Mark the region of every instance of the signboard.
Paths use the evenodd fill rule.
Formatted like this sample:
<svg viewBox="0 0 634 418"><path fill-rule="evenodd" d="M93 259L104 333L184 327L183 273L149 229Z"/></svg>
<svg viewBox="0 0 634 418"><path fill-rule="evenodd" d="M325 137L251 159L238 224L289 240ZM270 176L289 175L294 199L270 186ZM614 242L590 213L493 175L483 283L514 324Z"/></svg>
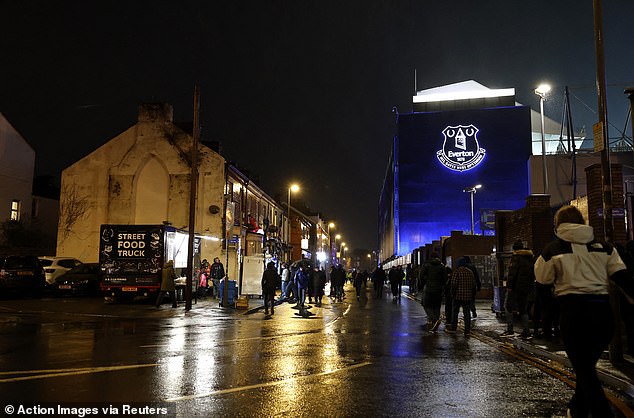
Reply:
<svg viewBox="0 0 634 418"><path fill-rule="evenodd" d="M623 208L612 208L612 217L615 218L625 218L625 209ZM599 218L603 218L604 214L604 212L603 208L598 208L597 210L597 214Z"/></svg>
<svg viewBox="0 0 634 418"><path fill-rule="evenodd" d="M155 274L159 272L163 264L164 250L164 230L163 226L143 225L102 225L100 236L100 263L102 268L106 268L106 272L112 274L120 274L126 272L141 274Z"/></svg>

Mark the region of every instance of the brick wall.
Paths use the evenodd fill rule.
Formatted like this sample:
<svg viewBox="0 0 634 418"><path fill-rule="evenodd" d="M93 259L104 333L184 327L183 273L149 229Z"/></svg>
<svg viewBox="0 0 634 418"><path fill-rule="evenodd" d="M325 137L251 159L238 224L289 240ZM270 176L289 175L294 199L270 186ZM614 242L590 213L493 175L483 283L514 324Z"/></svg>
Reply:
<svg viewBox="0 0 634 418"><path fill-rule="evenodd" d="M603 210L602 183L602 171L600 163L586 167L587 188L588 192L587 198L588 206L587 213L589 225L593 227L596 240L605 240L604 226L604 222L602 214ZM612 207L617 210L613 217L613 237L615 243L625 244L627 240L624 213L624 197L623 174L622 166L619 164L611 164L612 178Z"/></svg>
<svg viewBox="0 0 634 418"><path fill-rule="evenodd" d="M539 253L547 243L551 241L553 237L553 232L550 205L550 195L539 194L527 196L525 207L514 211L496 211L495 217L496 227L496 246L498 252L511 252L513 243L518 240L523 241L526 248L532 249L535 253Z"/></svg>

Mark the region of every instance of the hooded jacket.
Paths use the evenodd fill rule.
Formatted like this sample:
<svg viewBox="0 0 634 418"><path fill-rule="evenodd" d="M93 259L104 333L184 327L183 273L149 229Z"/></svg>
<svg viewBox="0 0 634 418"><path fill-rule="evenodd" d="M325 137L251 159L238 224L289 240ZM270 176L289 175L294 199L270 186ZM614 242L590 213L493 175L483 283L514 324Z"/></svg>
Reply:
<svg viewBox="0 0 634 418"><path fill-rule="evenodd" d="M533 268L533 259L534 257L532 251L527 249L521 249L513 252L509 268L507 288L523 294L529 294L534 286L535 278Z"/></svg>
<svg viewBox="0 0 634 418"><path fill-rule="evenodd" d="M420 274L420 278L421 286L423 286L425 292L430 293L441 293L448 280L447 268L438 257L434 257L424 264Z"/></svg>
<svg viewBox="0 0 634 418"><path fill-rule="evenodd" d="M609 244L594 241L593 228L587 225L567 223L561 223L556 230L557 239L546 246L536 262L534 269L537 283L546 284L554 284L554 291L556 296L560 296L572 294L588 294L603 295L608 294L608 279L623 276L626 272L626 267L615 249ZM632 281L630 277L628 282Z"/></svg>

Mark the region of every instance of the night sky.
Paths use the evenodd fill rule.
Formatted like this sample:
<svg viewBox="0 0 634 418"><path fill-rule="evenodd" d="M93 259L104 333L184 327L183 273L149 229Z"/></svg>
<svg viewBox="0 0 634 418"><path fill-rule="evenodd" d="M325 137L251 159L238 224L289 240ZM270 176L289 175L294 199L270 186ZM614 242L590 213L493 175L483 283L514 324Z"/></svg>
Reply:
<svg viewBox="0 0 634 418"><path fill-rule="evenodd" d="M295 181L302 185L301 197L313 210L335 219L350 247L375 248L378 198L395 129L393 105L402 113L410 112L416 67L418 90L473 79L491 88L516 88L517 100L538 110L538 99L532 90L543 80L553 84L553 96L546 104L546 115L561 120L564 85L571 86L574 128L586 127L590 137L597 107L592 0L474 1L262 1L258 2L210 1L0 1L0 110L37 152L36 174L59 176L63 168L80 159L136 122L138 104L145 102L171 102L177 121L192 121L194 84L201 85L201 118L203 139L221 141L225 157L260 177L260 183L270 195L285 194L288 183ZM634 84L633 0L603 0L610 136L620 138L629 106L622 89Z"/></svg>

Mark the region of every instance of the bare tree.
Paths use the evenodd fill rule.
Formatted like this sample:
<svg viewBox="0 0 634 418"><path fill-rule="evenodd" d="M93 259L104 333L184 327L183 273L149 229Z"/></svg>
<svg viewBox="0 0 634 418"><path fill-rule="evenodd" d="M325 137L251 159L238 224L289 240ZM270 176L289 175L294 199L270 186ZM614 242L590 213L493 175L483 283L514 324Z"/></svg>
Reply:
<svg viewBox="0 0 634 418"><path fill-rule="evenodd" d="M71 234L73 226L81 219L85 217L88 211L89 203L87 196L81 196L75 184L65 186L62 192L62 204L60 210L60 222L62 238L64 240Z"/></svg>

